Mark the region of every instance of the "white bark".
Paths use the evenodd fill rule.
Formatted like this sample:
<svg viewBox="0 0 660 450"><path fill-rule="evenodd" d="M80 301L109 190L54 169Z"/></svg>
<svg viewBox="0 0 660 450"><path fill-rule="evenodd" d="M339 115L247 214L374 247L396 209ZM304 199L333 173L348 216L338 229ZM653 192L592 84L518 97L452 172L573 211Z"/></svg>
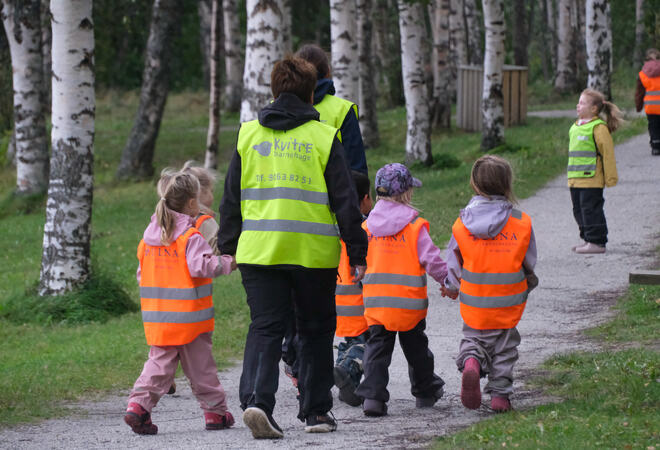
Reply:
<svg viewBox="0 0 660 450"><path fill-rule="evenodd" d="M427 44L430 40L425 27L424 6L420 3L410 3L405 0L398 0L402 71L407 119L406 150L406 160L409 164L414 161L420 161L426 165L432 164L430 133L429 89L427 83L426 69L429 63L429 50Z"/></svg>
<svg viewBox="0 0 660 450"><path fill-rule="evenodd" d="M357 21L356 0L330 0L330 19L332 70L332 76L336 91L336 95L354 102L359 98L359 62L357 38Z"/></svg>
<svg viewBox="0 0 660 450"><path fill-rule="evenodd" d="M286 54L292 53L293 49L292 36L292 0L282 0L282 4L283 10L282 9L283 23L282 33L283 43L283 53Z"/></svg>
<svg viewBox="0 0 660 450"><path fill-rule="evenodd" d="M644 0L636 0L636 14L635 35L634 62L634 67L640 67L644 60L644 49L643 49L645 29L644 26Z"/></svg>
<svg viewBox="0 0 660 450"><path fill-rule="evenodd" d="M59 295L86 281L90 272L90 250L93 183L93 153L95 106L94 79L94 38L92 16L92 0L71 0L66 2L56 1L51 2L52 26L52 98L52 157L44 233L42 260L39 291L41 295Z"/></svg>
<svg viewBox="0 0 660 450"><path fill-rule="evenodd" d="M240 110L242 94L243 76L243 62L241 54L241 37L238 11L237 0L222 0L223 10L224 53L225 71L225 109L229 111L236 112Z"/></svg>
<svg viewBox="0 0 660 450"><path fill-rule="evenodd" d="M359 123L365 147L376 147L379 143L379 134L377 118L377 76L374 69L374 63L372 39L373 35L373 26L372 19L373 7L372 0L357 0L358 24L358 48L360 64L359 65L359 89L360 95L359 99L360 111L359 109L360 118Z"/></svg>
<svg viewBox="0 0 660 450"><path fill-rule="evenodd" d="M455 94L456 60L450 56L450 14L451 4L450 0L434 0L431 6L431 20L433 36L432 66L433 78L433 99L431 113L433 127L450 128L451 106L451 100Z"/></svg>
<svg viewBox="0 0 660 450"><path fill-rule="evenodd" d="M202 57L202 67L204 83L208 86L210 79L211 42L212 0L198 0L198 8L200 48Z"/></svg>
<svg viewBox="0 0 660 450"><path fill-rule="evenodd" d="M505 26L503 4L502 0L483 0L483 6L484 22L486 33L483 88L482 99L483 129L481 149L488 150L502 144L504 140L504 124L503 109L502 76L504 57Z"/></svg>
<svg viewBox="0 0 660 450"><path fill-rule="evenodd" d="M9 45L12 63L14 121L16 140L16 192L22 194L45 192L48 184L48 150L45 120L45 93L43 73L43 61L41 51L40 0L33 0L20 4L13 0L3 0L1 14Z"/></svg>
<svg viewBox="0 0 660 450"><path fill-rule="evenodd" d="M549 36L548 37L549 39L548 44L551 56L552 66L556 68L557 62L557 14L555 6L555 0L546 0L547 6L546 11L546 23Z"/></svg>
<svg viewBox="0 0 660 450"><path fill-rule="evenodd" d="M467 64L467 46L466 48L467 36L465 27L464 10L464 0L450 0L449 32L450 69L452 70L452 80L456 81L456 66Z"/></svg>
<svg viewBox="0 0 660 450"><path fill-rule="evenodd" d="M209 129L208 127L204 167L208 169L216 169L218 152L220 124L221 80L220 74L221 40L222 27L221 4L221 0L212 0L211 13L211 21L209 63Z"/></svg>
<svg viewBox="0 0 660 450"><path fill-rule="evenodd" d="M609 0L587 0L586 5L586 45L588 77L587 84L588 87L599 91L605 95L607 99L611 98L610 84L611 80L612 39Z"/></svg>
<svg viewBox="0 0 660 450"><path fill-rule="evenodd" d="M558 43L557 48L557 56L556 75L554 85L555 90L562 92L567 92L573 89L575 82L575 75L573 67L574 56L572 50L574 47L574 29L571 24L571 19L573 0L559 0L558 4L557 39Z"/></svg>
<svg viewBox="0 0 660 450"><path fill-rule="evenodd" d="M476 4L476 0L464 0L464 14L466 26L466 40L468 52L468 60L470 65L483 65L483 54L481 46L482 38L482 21Z"/></svg>
<svg viewBox="0 0 660 450"><path fill-rule="evenodd" d="M281 30L283 25L282 6L282 0L247 0L246 4L247 10L247 28L245 62L243 78L243 97L241 105L240 122L256 119L259 110L265 106L272 97L270 82L270 76L274 62L282 58L283 52L283 42Z"/></svg>
<svg viewBox="0 0 660 450"><path fill-rule="evenodd" d="M49 106L51 102L50 90L51 88L51 39L51 34L50 11L49 0L41 0L41 9L40 13L41 19L41 31L42 37L41 48L43 68L44 92L44 105Z"/></svg>

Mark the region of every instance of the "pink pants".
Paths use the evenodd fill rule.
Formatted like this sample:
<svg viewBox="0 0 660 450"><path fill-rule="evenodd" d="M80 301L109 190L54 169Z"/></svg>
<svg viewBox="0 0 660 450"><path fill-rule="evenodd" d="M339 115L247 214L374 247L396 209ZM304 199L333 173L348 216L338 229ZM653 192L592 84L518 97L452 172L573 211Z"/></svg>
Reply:
<svg viewBox="0 0 660 450"><path fill-rule="evenodd" d="M217 367L212 355L212 332L207 332L199 335L195 340L187 344L179 346L151 346L148 359L144 365L143 371L136 381L127 402L137 403L150 413L160 399L169 389L173 381L178 364L180 362L185 375L189 379L193 393L196 397L202 410L222 415L227 411L226 397L225 392L217 376Z"/></svg>

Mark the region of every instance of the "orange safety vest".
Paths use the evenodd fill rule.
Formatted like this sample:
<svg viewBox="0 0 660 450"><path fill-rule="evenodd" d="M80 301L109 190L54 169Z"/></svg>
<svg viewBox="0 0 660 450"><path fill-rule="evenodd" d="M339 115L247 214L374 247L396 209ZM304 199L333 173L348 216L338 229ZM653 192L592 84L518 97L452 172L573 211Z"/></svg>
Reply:
<svg viewBox="0 0 660 450"><path fill-rule="evenodd" d="M648 114L660 115L660 77L654 77L652 78L648 76L641 70L639 74L640 79L645 89L644 103L645 107L645 113Z"/></svg>
<svg viewBox="0 0 660 450"><path fill-rule="evenodd" d="M459 297L461 317L469 327L480 330L491 329L509 329L516 326L523 314L528 293L527 281L522 266L529 244L532 230L530 216L514 208L507 222L499 234L491 239L480 239L471 234L459 217L451 228L461 253L463 263Z"/></svg>
<svg viewBox="0 0 660 450"><path fill-rule="evenodd" d="M199 230L203 222L209 219L213 219L213 216L209 215L206 215L202 214L197 217L194 227Z"/></svg>
<svg viewBox="0 0 660 450"><path fill-rule="evenodd" d="M140 289L142 316L148 346L163 346L185 345L197 338L200 334L214 330L214 312L212 296L212 278L192 278L188 269L186 257L186 245L191 235L200 233L196 228L190 228L168 246L153 246L146 244L143 239L139 244L137 254L141 269Z"/></svg>
<svg viewBox="0 0 660 450"><path fill-rule="evenodd" d="M417 217L396 234L389 236L375 236L371 234L365 221L362 226L366 230L369 240L366 275L363 281L363 291L365 310L365 317L368 325L383 325L388 331L407 331L413 328L426 317L428 305L426 271L420 263L417 248L418 237L422 227L429 228L429 223L424 219Z"/></svg>
<svg viewBox="0 0 660 450"><path fill-rule="evenodd" d="M364 316L364 307L362 293L362 287L360 283L356 284L352 282L353 274L350 266L345 244L342 239L341 244L341 251L338 272L337 284L335 292L337 319L336 335L340 337L355 337L360 335L365 332L368 328L367 322Z"/></svg>

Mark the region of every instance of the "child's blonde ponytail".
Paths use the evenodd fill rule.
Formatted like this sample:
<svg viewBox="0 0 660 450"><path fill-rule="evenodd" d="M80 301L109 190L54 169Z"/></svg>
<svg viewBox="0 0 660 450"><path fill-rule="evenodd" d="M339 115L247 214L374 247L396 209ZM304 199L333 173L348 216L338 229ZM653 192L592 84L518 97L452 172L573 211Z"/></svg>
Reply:
<svg viewBox="0 0 660 450"><path fill-rule="evenodd" d="M183 213L187 202L192 198L197 198L199 194L200 184L197 178L193 175L189 173L177 172L171 169L167 168L161 172L161 178L157 185L157 192L160 197L155 210L158 224L161 229L161 243L164 245L170 245L176 224L175 218L171 211Z"/></svg>
<svg viewBox="0 0 660 450"><path fill-rule="evenodd" d="M587 88L581 93L590 98L592 106L596 106L597 114L601 119L605 121L610 132L613 132L621 126L623 122L623 114L616 105L606 100L604 95L600 92L593 89Z"/></svg>

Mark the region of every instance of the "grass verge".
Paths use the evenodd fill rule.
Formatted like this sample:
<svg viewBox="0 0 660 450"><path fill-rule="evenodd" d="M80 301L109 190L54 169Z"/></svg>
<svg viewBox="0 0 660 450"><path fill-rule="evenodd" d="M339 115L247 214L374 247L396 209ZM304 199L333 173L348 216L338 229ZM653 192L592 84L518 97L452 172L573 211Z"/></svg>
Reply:
<svg viewBox="0 0 660 450"><path fill-rule="evenodd" d="M574 353L556 356L543 363L544 374L530 380L530 384L548 394L562 399L560 403L545 405L528 410L499 415L474 425L456 434L439 438L433 449L480 448L591 448L651 449L660 447L660 354L658 350L657 326L660 315L660 286L631 285L626 295L618 301L619 314L614 320L588 331L589 335L606 343L607 350L595 353Z"/></svg>

